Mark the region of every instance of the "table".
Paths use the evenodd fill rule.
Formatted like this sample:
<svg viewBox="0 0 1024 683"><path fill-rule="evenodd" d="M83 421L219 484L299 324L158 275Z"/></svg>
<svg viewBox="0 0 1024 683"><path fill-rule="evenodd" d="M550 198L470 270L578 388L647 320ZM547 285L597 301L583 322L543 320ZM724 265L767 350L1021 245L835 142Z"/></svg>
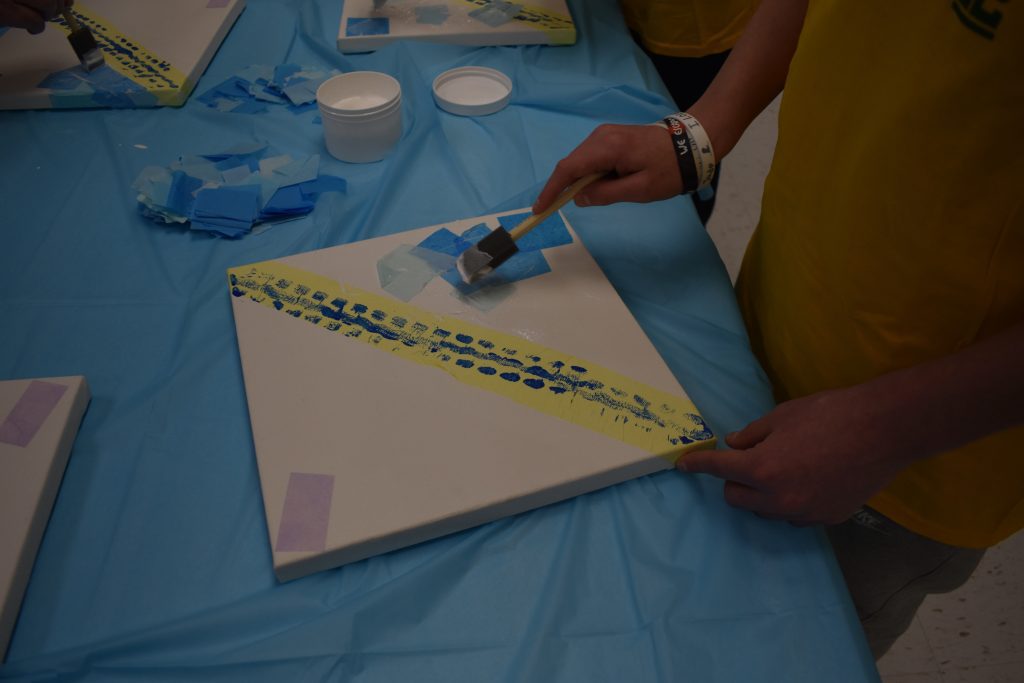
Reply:
<svg viewBox="0 0 1024 683"><path fill-rule="evenodd" d="M315 113L224 114L192 99L181 109L12 112L0 114L0 245L0 378L86 374L93 394L34 571L1 680L38 680L57 675L77 680L628 681L865 681L878 677L822 531L796 528L731 509L722 500L720 480L666 472L283 585L274 580L224 272L227 267L529 204L552 167L601 121L650 122L673 109L649 63L633 46L613 0L571 3L581 38L574 47L474 48L401 42L371 54L343 56L333 47L341 3L251 1L196 89L200 93L251 63L294 63L389 72L403 85L405 131L397 149L382 163L354 166L325 158L322 170L348 179L347 195L324 195L312 215L239 240L215 239L142 219L130 184L142 167L261 139L288 153L325 153ZM570 221L683 385L719 435L740 427L771 407L770 389L749 348L725 270L686 197L653 204L567 210ZM499 68L516 83L509 108L478 120L452 116L434 107L429 84L440 71L469 64Z"/></svg>

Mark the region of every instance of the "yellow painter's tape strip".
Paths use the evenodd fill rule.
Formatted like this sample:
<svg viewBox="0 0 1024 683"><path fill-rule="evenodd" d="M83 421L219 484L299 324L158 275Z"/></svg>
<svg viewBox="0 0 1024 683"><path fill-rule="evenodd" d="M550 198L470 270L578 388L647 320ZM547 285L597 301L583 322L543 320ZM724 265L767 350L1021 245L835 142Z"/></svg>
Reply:
<svg viewBox="0 0 1024 683"><path fill-rule="evenodd" d="M548 35L552 45L567 45L576 43L576 29L571 17L537 6L517 2L522 8L518 14L511 19L517 23L543 31ZM461 0L465 3L481 9L489 4L492 0Z"/></svg>
<svg viewBox="0 0 1024 683"><path fill-rule="evenodd" d="M155 96L159 104L173 106L182 105L193 88L185 74L118 30L107 21L88 8L77 5L71 10L79 22L91 31L103 53L105 64ZM68 35L72 30L62 18L58 23Z"/></svg>
<svg viewBox="0 0 1024 683"><path fill-rule="evenodd" d="M338 334L340 343L363 343L411 361L441 369L463 383L500 394L523 405L594 430L674 462L684 451L714 445L715 437L690 400L652 388L613 371L522 338L432 312L275 261L268 261L228 270L231 295L268 307L296 320Z"/></svg>

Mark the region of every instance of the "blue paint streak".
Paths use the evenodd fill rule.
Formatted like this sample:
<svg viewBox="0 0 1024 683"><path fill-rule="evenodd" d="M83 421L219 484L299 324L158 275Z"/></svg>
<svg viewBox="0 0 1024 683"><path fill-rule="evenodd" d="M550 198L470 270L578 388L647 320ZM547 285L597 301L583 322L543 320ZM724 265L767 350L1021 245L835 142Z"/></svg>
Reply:
<svg viewBox="0 0 1024 683"><path fill-rule="evenodd" d="M639 423L637 428L651 430L654 425L676 432L666 440L674 446L711 438L712 433L700 416L693 414L681 416L696 423L697 427L681 426L672 416L664 414L666 406L653 410L651 401L638 394L631 395L595 380L584 380L579 376L588 371L580 365L570 365L570 373L564 374L565 361L553 360L542 366L540 356L528 356L537 364L527 365L512 356L516 349L502 349L502 353L494 352L494 343L478 338L474 346L472 336L414 322L410 326L406 319L395 316L387 323L387 311L375 310L370 317L366 317L367 306L336 297L328 306L322 303L325 296L320 293L309 294L311 288L283 279L271 284L271 279L253 276L231 277L232 293L235 297L247 295L257 301L272 299L274 307L295 316L317 324L323 317L334 321L326 328L336 332L348 327L347 335L357 336L365 332L375 335L374 343L384 339L400 342L409 348L418 348L445 363L453 362L460 368L476 368L484 376L498 375L503 381L520 382L535 390L545 388L557 395L572 391L575 400L591 401L616 412L616 421Z"/></svg>

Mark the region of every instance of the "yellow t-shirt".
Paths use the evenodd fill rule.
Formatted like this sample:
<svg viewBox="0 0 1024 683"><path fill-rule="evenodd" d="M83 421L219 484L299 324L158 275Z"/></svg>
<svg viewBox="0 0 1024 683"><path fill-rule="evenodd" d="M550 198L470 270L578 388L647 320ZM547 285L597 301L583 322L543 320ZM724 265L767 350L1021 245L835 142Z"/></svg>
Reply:
<svg viewBox="0 0 1024 683"><path fill-rule="evenodd" d="M730 50L738 39L757 6L758 0L619 0L627 24L640 38L646 48L652 53L673 57L700 57Z"/></svg>
<svg viewBox="0 0 1024 683"><path fill-rule="evenodd" d="M1024 3L972 0L945 2L863 2L811 0L800 41L791 65L781 105L778 144L765 189L760 223L746 254L737 288L754 349L771 377L780 401L831 388L850 386L891 371L951 354L1024 318ZM1015 428L914 464L869 502L871 506L915 532L949 544L972 547L991 546L1024 527L1024 428ZM958 420L958 405L949 404L949 421Z"/></svg>

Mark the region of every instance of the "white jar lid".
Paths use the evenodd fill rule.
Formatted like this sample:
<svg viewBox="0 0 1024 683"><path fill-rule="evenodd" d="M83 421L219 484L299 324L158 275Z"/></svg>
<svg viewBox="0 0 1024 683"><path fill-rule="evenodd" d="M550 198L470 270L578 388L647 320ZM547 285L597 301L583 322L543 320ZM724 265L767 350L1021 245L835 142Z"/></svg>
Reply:
<svg viewBox="0 0 1024 683"><path fill-rule="evenodd" d="M452 69L442 73L433 81L433 92L438 106L453 114L467 116L481 116L494 113L504 108L508 103L512 88L512 80L500 71L484 67L470 66Z"/></svg>

